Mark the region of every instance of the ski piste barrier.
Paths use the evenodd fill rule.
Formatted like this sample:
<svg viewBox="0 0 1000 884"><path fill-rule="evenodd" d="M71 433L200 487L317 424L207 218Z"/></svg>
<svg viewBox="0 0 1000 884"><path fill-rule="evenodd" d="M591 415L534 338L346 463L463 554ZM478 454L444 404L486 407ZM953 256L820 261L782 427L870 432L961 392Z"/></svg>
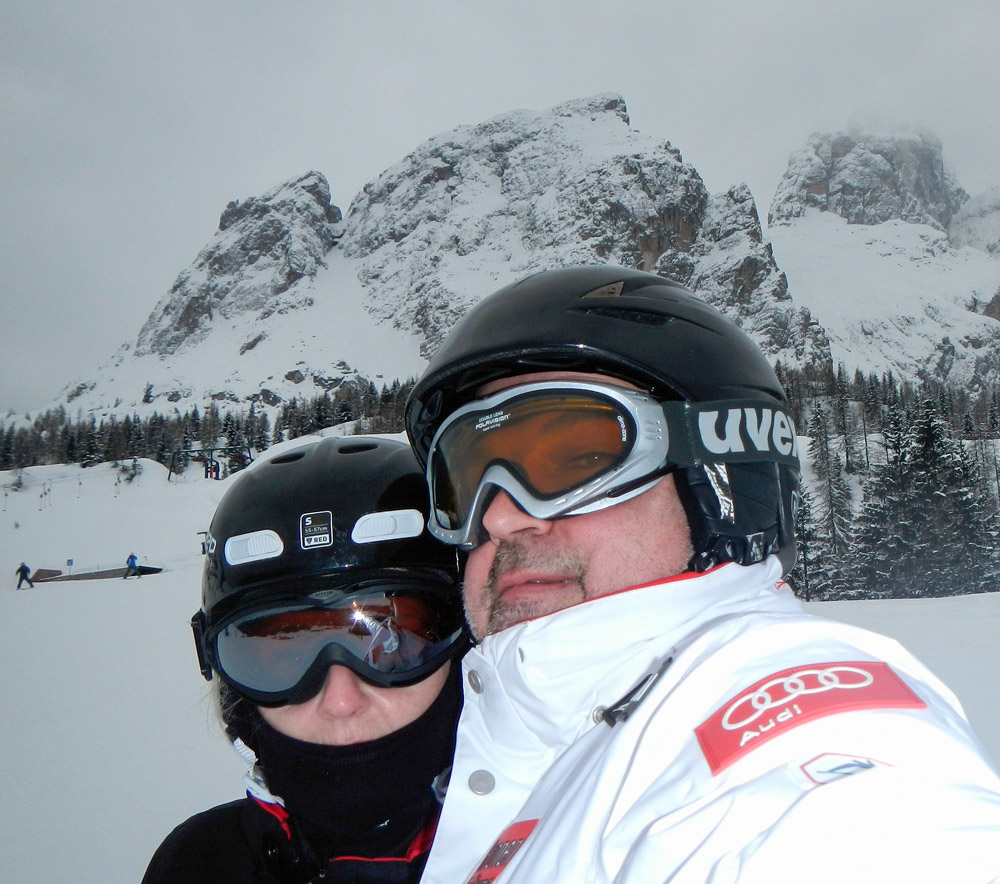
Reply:
<svg viewBox="0 0 1000 884"><path fill-rule="evenodd" d="M74 566L66 571L44 568L37 568L31 578L34 583L56 582L74 580L87 580L117 578L123 578L127 569L124 565L97 564L91 565ZM159 566L139 563L138 568L141 576L159 573L164 569Z"/></svg>

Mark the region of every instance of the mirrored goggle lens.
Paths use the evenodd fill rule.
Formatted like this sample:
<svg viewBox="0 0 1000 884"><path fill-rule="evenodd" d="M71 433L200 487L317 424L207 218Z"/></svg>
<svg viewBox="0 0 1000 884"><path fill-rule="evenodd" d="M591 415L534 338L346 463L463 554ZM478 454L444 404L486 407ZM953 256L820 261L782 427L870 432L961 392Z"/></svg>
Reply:
<svg viewBox="0 0 1000 884"><path fill-rule="evenodd" d="M308 607L291 605L244 614L225 625L213 638L215 654L220 672L230 682L253 693L278 696L293 693L321 657L328 663L341 662L368 680L381 685L401 683L429 673L461 636L462 616L456 591L454 600L441 595L386 592L340 601L336 604Z"/></svg>
<svg viewBox="0 0 1000 884"><path fill-rule="evenodd" d="M529 491L541 500L556 498L619 466L633 448L636 433L632 416L622 404L595 391L542 390L522 393L489 408L467 411L442 429L432 452L430 476L435 515L444 528L454 529L463 526L470 516L481 478L490 466L498 463L510 471Z"/></svg>

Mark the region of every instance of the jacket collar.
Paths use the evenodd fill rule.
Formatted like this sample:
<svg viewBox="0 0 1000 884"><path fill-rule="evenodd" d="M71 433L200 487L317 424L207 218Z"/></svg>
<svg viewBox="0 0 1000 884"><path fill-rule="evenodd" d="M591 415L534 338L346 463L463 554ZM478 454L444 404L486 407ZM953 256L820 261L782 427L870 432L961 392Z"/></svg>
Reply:
<svg viewBox="0 0 1000 884"><path fill-rule="evenodd" d="M748 602L755 608L798 608L798 603L781 581L781 564L774 558L750 567L728 564L703 574L686 574L596 599L520 624L487 637L465 657L464 667L482 674L495 671L497 684L477 696L487 720L525 729L554 749L569 744L601 721L598 709L614 706L646 676L662 668L666 660L705 625L738 611L746 613Z"/></svg>

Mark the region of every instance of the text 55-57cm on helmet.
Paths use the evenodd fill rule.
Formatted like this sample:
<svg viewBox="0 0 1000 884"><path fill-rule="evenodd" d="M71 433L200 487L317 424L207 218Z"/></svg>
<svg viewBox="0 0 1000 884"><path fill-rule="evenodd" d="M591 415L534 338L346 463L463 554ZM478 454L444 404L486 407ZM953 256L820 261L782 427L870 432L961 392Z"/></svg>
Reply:
<svg viewBox="0 0 1000 884"><path fill-rule="evenodd" d="M458 587L459 569L456 553L426 533L427 493L424 476L408 445L383 437L343 437L307 443L265 461L259 461L238 476L217 509L208 532L203 580L203 608L191 619L204 677L216 672L240 697L262 706L305 701L319 689L331 664L345 665L367 681L382 687L411 684L430 675L467 645Z"/></svg>
<svg viewBox="0 0 1000 884"><path fill-rule="evenodd" d="M471 546L480 540L478 523L493 487L502 487L529 513L542 519L569 516L612 505L647 488L667 472L673 473L690 524L695 553L690 567L701 571L726 561L748 565L777 553L787 573L794 561L799 472L796 439L785 394L769 362L754 342L730 320L679 284L654 274L613 266L587 266L544 271L505 287L481 300L455 325L413 390L406 406L406 429L431 484L431 531L448 542ZM583 436L598 449L598 463L577 482L552 477L552 467L528 462L539 447L536 414L548 403L572 415L565 439ZM555 371L603 375L635 386L638 392L603 384L554 382L530 385L482 399L479 390L485 383L517 375ZM506 433L507 445L493 441Z"/></svg>

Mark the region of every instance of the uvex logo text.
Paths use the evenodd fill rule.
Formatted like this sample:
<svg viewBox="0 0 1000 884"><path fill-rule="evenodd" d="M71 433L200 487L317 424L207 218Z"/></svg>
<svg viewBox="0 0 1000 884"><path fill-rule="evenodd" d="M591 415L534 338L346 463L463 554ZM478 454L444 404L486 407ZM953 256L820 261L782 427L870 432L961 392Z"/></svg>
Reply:
<svg viewBox="0 0 1000 884"><path fill-rule="evenodd" d="M715 455L754 453L781 455L787 457L797 457L797 441L792 421L783 411L764 407L744 407L702 411L698 416L698 427L702 444L707 451Z"/></svg>

